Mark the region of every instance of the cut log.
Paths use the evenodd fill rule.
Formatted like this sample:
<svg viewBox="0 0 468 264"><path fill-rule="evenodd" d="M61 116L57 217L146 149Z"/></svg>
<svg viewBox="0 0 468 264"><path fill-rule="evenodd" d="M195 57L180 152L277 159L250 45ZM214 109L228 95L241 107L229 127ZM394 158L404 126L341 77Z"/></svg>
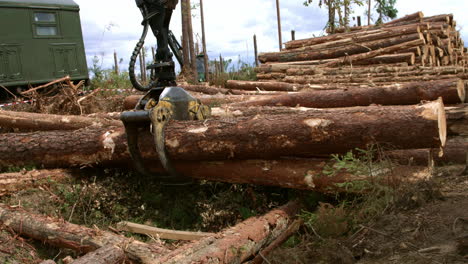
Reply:
<svg viewBox="0 0 468 264"><path fill-rule="evenodd" d="M318 50L312 50L290 51L267 53L259 54L258 58L262 63L269 62L281 62L300 61L315 60L330 59L364 53L390 47L394 47L403 43L408 43L417 41L418 45L404 46L401 48L394 48L389 52L384 52L372 57L375 57L382 54L389 53L404 49L412 48L412 47L424 44L424 36L420 33L413 33L415 34L406 35L379 40L369 42L365 42L347 46Z"/></svg>
<svg viewBox="0 0 468 264"><path fill-rule="evenodd" d="M340 65L351 65L355 62L365 59L369 59L383 54L387 54L392 53L396 51L410 48L426 44L424 38L422 39L418 39L401 43L396 45L386 47L364 53L347 56L341 58L337 61L334 61L323 64L324 67L334 67Z"/></svg>
<svg viewBox="0 0 468 264"><path fill-rule="evenodd" d="M160 245L154 244L148 244L108 232L101 230L92 229L66 222L66 221L40 215L30 213L20 208L11 208L4 205L0 205L0 220L4 225L20 235L32 238L60 248L68 248L76 251L80 253L87 253L98 249L105 246L125 245L124 250L129 259L146 264L158 263L153 260L160 255L168 253L167 249Z"/></svg>
<svg viewBox="0 0 468 264"><path fill-rule="evenodd" d="M81 257L70 263L73 264L120 264L124 262L126 258L124 250L116 246L104 246Z"/></svg>
<svg viewBox="0 0 468 264"><path fill-rule="evenodd" d="M447 131L448 135L453 136L459 136L468 137L468 104L464 104L462 105L446 107L447 121Z"/></svg>
<svg viewBox="0 0 468 264"><path fill-rule="evenodd" d="M249 92L241 90L229 89L213 87L201 85L177 85L190 92L194 92L213 95L219 94L223 94L227 95L230 94L235 95L239 95L254 94L251 92Z"/></svg>
<svg viewBox="0 0 468 264"><path fill-rule="evenodd" d="M344 84L348 83L384 83L407 82L421 82L439 80L446 79L444 80L457 78L460 79L468 79L468 75L465 73L461 74L435 75L429 75L415 76L411 75L407 76L395 76L375 77L371 78L364 75L338 76L331 77L329 76L312 76L314 75L306 76L308 75L300 76L287 76L281 79L278 79L278 81L300 84L317 84L336 83L340 83ZM268 76L264 77L259 74L258 78L268 78Z"/></svg>
<svg viewBox="0 0 468 264"><path fill-rule="evenodd" d="M417 22L421 22L422 19L423 21L424 15L421 11L415 13L407 15L403 17L384 23L382 26L390 26L398 24L410 22L413 23L416 21Z"/></svg>
<svg viewBox="0 0 468 264"><path fill-rule="evenodd" d="M295 220L286 231L282 233L279 237L264 249L252 260L252 264L261 264L264 262L264 258L269 254L275 249L280 246L285 242L293 235L297 232L302 225L304 220L300 219L299 220Z"/></svg>
<svg viewBox="0 0 468 264"><path fill-rule="evenodd" d="M427 149L399 150L388 151L384 154L392 160L404 165L411 165L428 166L433 162L429 159L432 157L436 165L453 164L466 164L466 158L468 154L468 140L461 138L455 138L449 140L444 148L442 157L436 154L434 155L429 154L435 150Z"/></svg>
<svg viewBox="0 0 468 264"><path fill-rule="evenodd" d="M409 34L416 33L420 33L420 26L427 28L427 23L423 24L414 24L396 27L388 28L375 29L364 32L351 32L343 34L334 34L326 36L304 39L291 41L285 43L286 50L309 46L336 41L339 41L344 39L351 38L356 42L363 42L375 40L388 38L396 36Z"/></svg>
<svg viewBox="0 0 468 264"><path fill-rule="evenodd" d="M228 80L225 87L229 88L243 90L259 90L257 89L268 91L297 91L303 88L305 86L295 84L275 82L262 82L246 81L242 81Z"/></svg>
<svg viewBox="0 0 468 264"><path fill-rule="evenodd" d="M446 104L455 104L465 101L465 87L462 80L452 79L437 81L408 83L400 85L369 88L355 88L344 90L318 91L320 90L304 92L293 94L276 96L262 100L251 101L232 104L232 106L286 106L293 107L300 106L304 107L321 108L347 107L356 106L365 106L373 104L390 105L407 105L416 104L423 100L434 100L441 96Z"/></svg>
<svg viewBox="0 0 468 264"><path fill-rule="evenodd" d="M425 22L441 22L445 23L450 24L450 15L446 14L441 14L443 15L439 15L427 17L423 17L422 20Z"/></svg>
<svg viewBox="0 0 468 264"><path fill-rule="evenodd" d="M269 73L273 72L286 73L290 70L294 70L307 72L312 75L318 74L321 75L337 75L356 74L389 73L394 73L411 72L415 74L429 74L440 75L464 73L466 72L465 67L455 66L450 66L437 68L429 67L413 66L397 67L382 65L376 65L373 67L353 67L331 68L326 68L309 65L300 65L278 64L269 64L267 65L262 65L254 70L258 73Z"/></svg>
<svg viewBox="0 0 468 264"><path fill-rule="evenodd" d="M208 162L204 161L184 162L175 162L175 166L178 171L183 174L197 179L231 183L251 184L271 186L277 186L285 188L289 188L320 191L321 192L330 192L339 189L336 184L346 182L367 179L367 177L362 175L355 175L347 173L339 173L333 176L323 177L323 171L326 165L334 165L327 160L319 159L298 159L291 158L287 159L265 160L236 160L216 161ZM90 163L92 160L87 160L83 157L77 155L74 161L54 161L48 160L45 166L50 165L50 162L54 162L55 166L78 166L75 162L80 157L82 162ZM127 158L112 162L107 161L104 165L113 167L132 166L129 155ZM405 169L406 176L397 175L400 178L405 178L409 181L416 181L420 178L414 177L421 168L412 168L411 170ZM164 169L157 165L158 161L154 161L147 165L156 173L164 173ZM385 177L386 182L383 184L394 184L394 176ZM99 161L93 161L97 164L103 164Z"/></svg>
<svg viewBox="0 0 468 264"><path fill-rule="evenodd" d="M323 70L319 68L303 67L294 67L285 71L286 76L308 76L308 77L322 80L326 78L331 79L336 81L336 78L341 78L338 80L346 80L345 78L361 79L366 78L373 80L381 80L378 78L383 78L386 80L391 77L409 77L409 79L419 78L423 78L427 75L436 75L434 76L449 75L451 76L463 73L462 78L464 75L464 69L460 67L449 67L427 68L426 67L412 70L408 67L404 67L399 71L383 70L372 70L360 68L346 69L336 69L335 71ZM297 85L300 87L306 87L304 86Z"/></svg>
<svg viewBox="0 0 468 264"><path fill-rule="evenodd" d="M125 231L133 233L148 235L159 238L163 239L178 240L189 240L187 241L195 240L199 240L203 238L216 235L213 233L199 232L179 231L175 230L163 229L145 225L135 223L127 222L121 222L117 224L117 229L121 231Z"/></svg>
<svg viewBox="0 0 468 264"><path fill-rule="evenodd" d="M371 85L363 83L352 83L342 84L332 83L326 84L328 83L320 84L303 84L305 85L297 84L293 84L284 82L270 81L265 82L261 81L251 82L253 81L240 81L230 80L229 84L233 86L242 87L247 90L252 90L263 86L263 83L268 83L268 85L271 89L275 89L276 86L280 88L277 89L280 90L287 85L291 85L297 89L301 92L308 90L330 90L343 89L347 89L351 87L363 87L361 88L377 86L378 84ZM237 102L242 100L235 99L233 102ZM276 95L286 94L287 93L277 93ZM294 94L294 92L288 92L287 94ZM269 95L275 95L274 93Z"/></svg>
<svg viewBox="0 0 468 264"><path fill-rule="evenodd" d="M27 171L12 173L4 173L0 174L0 196L10 194L20 190L24 190L26 189L33 188L49 183L50 180L57 182L64 182L69 180L76 176L77 173L71 170L54 169L56 170L39 170Z"/></svg>
<svg viewBox="0 0 468 264"><path fill-rule="evenodd" d="M82 116L73 116L69 115L65 117L58 115L23 112L5 111L0 109L0 127L11 128L16 128L35 131L56 130L74 130L87 127L103 127L120 125L122 122L112 119L94 118Z"/></svg>
<svg viewBox="0 0 468 264"><path fill-rule="evenodd" d="M279 95L275 93L268 94L248 95L194 95L192 92L191 94L195 97L200 100L204 104L210 106L218 106L224 104L238 102L243 102L253 100L259 100L266 99L272 96ZM132 95L125 98L123 104L123 110L129 110L134 109L138 102L142 97L141 95Z"/></svg>
<svg viewBox="0 0 468 264"><path fill-rule="evenodd" d="M293 116L289 115L261 116L238 118L233 123L220 120L188 121L169 121L166 130L166 151L175 160L198 160L255 159L276 158L284 156L310 157L316 155L342 153L358 147L362 148L373 143L389 144L399 148L438 147L445 142L446 124L443 104L441 100L418 106L392 110L384 107L369 109L361 114L344 115L321 113L304 113ZM17 133L0 135L0 139L7 144L0 145L0 164L4 166L35 161L44 164L47 159L66 161L84 155L85 160L111 160L122 155L127 157L125 132L123 128L109 129L102 130L63 131L55 133ZM401 131L400 127L413 127L415 139L405 131ZM143 133L142 142L152 142L149 137L150 133ZM387 126L390 119L394 122L394 130ZM423 132L428 136L420 137ZM153 144L147 144L152 150ZM20 151L27 148L26 153ZM266 146L263 142L270 142Z"/></svg>
<svg viewBox="0 0 468 264"><path fill-rule="evenodd" d="M299 211L300 205L295 202L291 202L286 205L270 212L260 217L254 217L221 232L214 237L205 238L195 243L186 245L156 260L158 263L176 263L180 264L205 263L242 263L247 260L273 241L285 231L293 221Z"/></svg>
<svg viewBox="0 0 468 264"><path fill-rule="evenodd" d="M399 107L392 109L388 107L372 107L367 110L346 114L337 112L323 113L306 113L245 117L241 118L200 121L188 121L170 122L166 130L166 148L177 170L186 176L201 179L226 182L281 186L289 188L325 190L335 183L349 181L363 177L346 174L333 177L319 177L327 163L322 160L298 159L282 159L278 157L291 156L314 157L349 151L357 147L364 148L369 144L379 143L385 146L391 145L401 149L410 148L437 148L445 143L445 128L443 110L438 110L442 105L439 101L421 106ZM126 144L126 136L123 128L91 129L73 131L55 131L28 133L0 134L0 141L9 143L0 146L0 167L33 165L41 167L130 166L131 161ZM143 156L150 161L156 172L162 172L154 147L152 137L149 132L143 132L140 139ZM274 160L257 160L270 157ZM400 127L404 127L409 130L402 131ZM269 142L268 146L261 142ZM395 126L389 127L389 122ZM190 162L182 160L195 160Z"/></svg>

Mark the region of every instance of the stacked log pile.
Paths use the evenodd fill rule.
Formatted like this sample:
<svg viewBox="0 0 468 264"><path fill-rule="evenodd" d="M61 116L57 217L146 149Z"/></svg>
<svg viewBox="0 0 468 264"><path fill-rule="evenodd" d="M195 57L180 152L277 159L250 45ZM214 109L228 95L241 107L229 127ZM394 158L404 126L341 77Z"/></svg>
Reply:
<svg viewBox="0 0 468 264"><path fill-rule="evenodd" d="M285 44L285 48L282 52L264 53L259 55L259 60L263 63L272 64L281 63L297 65L322 65L326 67L344 65L365 65L399 63L406 63L410 65L430 66L465 65L464 57L465 53L463 40L461 39L460 34L456 29L456 22L451 14L426 17L420 12L377 26L358 27L350 28L348 32L315 38L291 41Z"/></svg>
<svg viewBox="0 0 468 264"><path fill-rule="evenodd" d="M343 28L337 30L341 33L318 37L287 42L284 49L280 52L261 53L258 58L263 64L256 69L258 82L227 81L227 88L235 89L277 91L297 91L307 89L339 89L376 87L392 85L403 85L409 82L431 81L444 79L451 80L462 80L466 83L468 79L466 54L463 41L460 36L460 32L456 30L456 22L451 14L428 17L424 17L421 11L378 26L365 26L348 28L345 33Z"/></svg>

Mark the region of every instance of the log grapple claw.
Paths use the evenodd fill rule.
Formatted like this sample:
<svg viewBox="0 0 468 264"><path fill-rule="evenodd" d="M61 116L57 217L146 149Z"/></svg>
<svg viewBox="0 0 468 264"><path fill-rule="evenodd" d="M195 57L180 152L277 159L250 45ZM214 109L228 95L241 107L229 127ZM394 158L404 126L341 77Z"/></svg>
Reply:
<svg viewBox="0 0 468 264"><path fill-rule="evenodd" d="M146 95L142 97L134 110L122 113L121 119L125 126L127 135L128 149L136 170L140 173L147 176L157 176L163 184L170 185L180 185L192 183L192 179L181 174L173 167L166 152L165 145L165 126L172 120L203 120L207 118L211 115L211 110L207 105L202 105L200 101L192 96L183 89L179 87L168 87L163 89L157 88L151 89ZM161 164L168 174L164 175L157 175L148 170L145 165L145 161L141 154L139 147L138 135L141 131L147 129L151 131L158 156Z"/></svg>

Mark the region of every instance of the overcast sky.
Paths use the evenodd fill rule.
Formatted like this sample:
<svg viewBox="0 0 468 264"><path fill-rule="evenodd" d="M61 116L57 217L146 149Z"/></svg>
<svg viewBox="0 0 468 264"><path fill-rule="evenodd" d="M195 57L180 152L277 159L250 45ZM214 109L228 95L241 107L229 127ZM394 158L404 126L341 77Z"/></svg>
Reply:
<svg viewBox="0 0 468 264"><path fill-rule="evenodd" d="M278 44L276 14L276 0L204 0L205 23L208 53L211 58L217 57L221 54L226 58L252 63L253 59L253 34L257 35L258 46L259 52L278 51ZM130 55L141 34L142 29L141 22L142 18L134 0L74 0L80 7L81 20L85 43L88 64L90 68L93 56L98 56L103 62L103 68L110 68L113 63L113 55L114 49L123 61L119 67L127 69ZM291 37L290 31L295 30L297 39L323 34L322 30L327 20L327 11L315 5L305 7L302 0L280 0L283 38L283 42L289 41ZM468 0L397 0L398 17L415 12L421 11L427 16L448 13L453 13L459 29L466 42L468 38L468 17L465 13L468 8ZM174 13L171 24L171 28L177 38L181 37L180 3ZM199 8L193 14L194 31L201 44L201 33ZM363 24L367 23L364 13L364 8L357 8L352 16L361 16ZM148 34L145 46L155 45L156 41L152 34ZM192 4L198 4L199 0L191 0Z"/></svg>

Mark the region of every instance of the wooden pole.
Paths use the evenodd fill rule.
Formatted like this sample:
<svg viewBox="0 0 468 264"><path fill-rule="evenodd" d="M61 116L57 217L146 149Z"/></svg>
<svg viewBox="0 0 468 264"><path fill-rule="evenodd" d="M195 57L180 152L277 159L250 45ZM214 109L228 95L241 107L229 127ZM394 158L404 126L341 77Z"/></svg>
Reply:
<svg viewBox="0 0 468 264"><path fill-rule="evenodd" d="M281 25L280 9L280 5L279 0L276 0L277 15L278 27L278 31L279 45L279 49L281 52L282 48L282 42Z"/></svg>
<svg viewBox="0 0 468 264"><path fill-rule="evenodd" d="M142 61L142 78L143 82L146 82L147 81L146 68L146 57L145 59L146 55L145 49L144 45L141 52L142 57L141 55Z"/></svg>
<svg viewBox="0 0 468 264"><path fill-rule="evenodd" d="M371 4L372 0L368 0L368 25L371 25Z"/></svg>
<svg viewBox="0 0 468 264"><path fill-rule="evenodd" d="M191 63L192 77L194 82L197 83L198 81L198 74L196 64L196 58L194 40L193 34L192 17L191 8L191 4L190 0L186 0L187 4L187 8L188 14L187 12L188 22L188 30L189 36L188 34L189 39L190 57Z"/></svg>
<svg viewBox="0 0 468 264"><path fill-rule="evenodd" d="M291 40L295 40L295 30L291 30Z"/></svg>
<svg viewBox="0 0 468 264"><path fill-rule="evenodd" d="M259 65L258 56L257 41L256 35L253 36L254 44L254 48L255 64L257 68Z"/></svg>
<svg viewBox="0 0 468 264"><path fill-rule="evenodd" d="M114 51L114 70L116 75L119 75L119 68L117 54L115 50Z"/></svg>
<svg viewBox="0 0 468 264"><path fill-rule="evenodd" d="M206 44L205 26L204 21L204 13L203 0L200 0L200 6L201 18L202 36L204 60L205 74L205 79L208 83L209 79L209 73L208 58Z"/></svg>
<svg viewBox="0 0 468 264"><path fill-rule="evenodd" d="M183 72L186 74L188 74L190 67L190 55L188 31L187 9L187 5L186 0L182 0L181 3L181 7L182 27L182 38L183 58L184 63Z"/></svg>
<svg viewBox="0 0 468 264"><path fill-rule="evenodd" d="M153 47L151 47L152 53L152 60L155 61L156 60L155 53L155 48Z"/></svg>

